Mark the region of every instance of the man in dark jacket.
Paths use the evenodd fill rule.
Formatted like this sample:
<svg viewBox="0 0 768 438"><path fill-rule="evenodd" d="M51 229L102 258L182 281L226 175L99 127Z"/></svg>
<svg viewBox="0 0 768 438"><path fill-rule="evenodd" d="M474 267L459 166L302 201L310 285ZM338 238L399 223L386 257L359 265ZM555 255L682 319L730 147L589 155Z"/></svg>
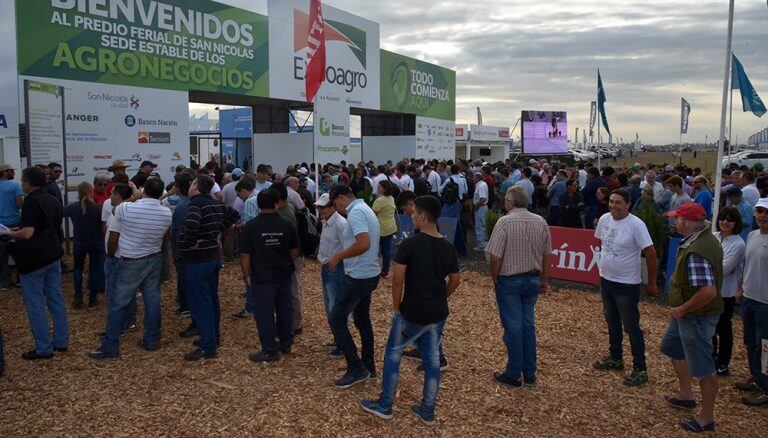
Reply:
<svg viewBox="0 0 768 438"><path fill-rule="evenodd" d="M559 226L563 227L578 228L583 228L581 214L585 206L584 200L581 194L578 190L578 180L568 180L566 183L566 192L560 195L559 200Z"/></svg>
<svg viewBox="0 0 768 438"><path fill-rule="evenodd" d="M178 240L178 250L184 265L184 271L188 293L190 311L200 333L200 340L196 343L197 349L185 355L184 360L195 361L216 356L216 350L220 340L220 308L218 294L219 271L221 267L221 255L219 241L220 233L229 228L239 221L239 214L231 208L221 204L211 197L213 181L210 177L204 175L197 177L190 187L189 192L190 199L184 221L184 225Z"/></svg>

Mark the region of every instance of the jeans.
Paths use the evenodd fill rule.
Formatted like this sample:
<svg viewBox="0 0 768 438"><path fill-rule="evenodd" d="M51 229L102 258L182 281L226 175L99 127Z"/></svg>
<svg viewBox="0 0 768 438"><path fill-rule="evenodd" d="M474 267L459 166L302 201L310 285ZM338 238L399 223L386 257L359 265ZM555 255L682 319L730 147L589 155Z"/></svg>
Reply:
<svg viewBox="0 0 768 438"><path fill-rule="evenodd" d="M438 344L439 359L441 362L447 360L444 352L443 343L443 333L446 321L446 319L438 323L439 345ZM415 348L418 352L419 348L418 344L415 344Z"/></svg>
<svg viewBox="0 0 768 438"><path fill-rule="evenodd" d="M522 276L516 277L506 276L500 276L495 289L497 302L501 321L504 331L503 339L508 353L508 361L506 367L506 376L519 381L521 373L526 377L533 378L536 374L536 338L534 322L535 305L540 291L540 280L538 276Z"/></svg>
<svg viewBox="0 0 768 438"><path fill-rule="evenodd" d="M392 241L393 235L388 236L380 237L380 253L382 261L382 267L381 269L382 275L389 273L390 265L392 257Z"/></svg>
<svg viewBox="0 0 768 438"><path fill-rule="evenodd" d="M200 333L200 350L209 353L215 353L220 340L220 307L218 291L219 281L219 273L221 266L221 260L200 262L184 262L185 267L184 272L187 283L189 285L188 294L190 314Z"/></svg>
<svg viewBox="0 0 768 438"><path fill-rule="evenodd" d="M21 292L27 309L28 317L33 337L35 341L35 352L40 355L48 355L53 353L53 347L66 348L68 344L68 328L66 307L61 289L61 276L60 259L30 273L21 275ZM46 307L53 323L53 338L50 334L48 316L46 312Z"/></svg>
<svg viewBox="0 0 768 438"><path fill-rule="evenodd" d="M462 205L460 201L453 204L444 204L441 213L441 217L447 217L451 218L460 219L461 217L461 213Z"/></svg>
<svg viewBox="0 0 768 438"><path fill-rule="evenodd" d="M294 266L294 271L292 275L292 280L290 285L292 316L292 330L302 329L303 325L302 314L302 299L303 291L301 283L301 277L300 275L305 263L303 256L296 259Z"/></svg>
<svg viewBox="0 0 768 438"><path fill-rule="evenodd" d="M403 350L410 344L417 344L420 351L425 372L423 392L421 406L428 414L434 413L436 397L439 388L440 370L438 347L440 339L439 326L443 326L445 321L427 325L419 325L408 322L399 312L393 316L389 335L384 356L382 388L379 399L382 406L386 409L391 409L394 401L399 373L399 368Z"/></svg>
<svg viewBox="0 0 768 438"><path fill-rule="evenodd" d="M181 312L189 311L189 307L188 290L187 281L184 268L185 268L184 262L180 259L174 260L174 262L176 268L177 280L177 301L178 307Z"/></svg>
<svg viewBox="0 0 768 438"><path fill-rule="evenodd" d="M371 295L378 285L379 276L366 279L355 279L345 274L342 282L342 286L336 303L331 313L331 328L338 345L342 350L346 360L348 372L354 372L364 367L370 372L375 372L374 347L374 334L370 316ZM350 314L353 314L353 321L360 334L362 361L357 353L357 348L348 327L347 321Z"/></svg>
<svg viewBox="0 0 768 438"><path fill-rule="evenodd" d="M485 249L486 239L486 217L488 210L488 206L483 206L474 212L475 229L476 241L476 246L481 249Z"/></svg>
<svg viewBox="0 0 768 438"><path fill-rule="evenodd" d="M559 210L559 206L551 205L550 204L546 220L547 224L551 226L559 226L560 217Z"/></svg>
<svg viewBox="0 0 768 438"><path fill-rule="evenodd" d="M717 324L715 336L713 338L713 345L714 349L713 354L718 369L724 368L728 368L732 357L733 345L733 340L732 319L736 301L735 297L723 298L724 306L723 312L720 316Z"/></svg>
<svg viewBox="0 0 768 438"><path fill-rule="evenodd" d="M278 350L277 337L282 347L290 347L293 342L291 323L292 316L291 293L291 276L277 283L254 283L249 294L249 300L257 326L259 338L263 351L272 355L277 354Z"/></svg>
<svg viewBox="0 0 768 438"><path fill-rule="evenodd" d="M115 257L107 257L104 264L104 269L106 281L106 292L107 298L109 301L111 295L114 294L117 287L117 273L120 260ZM136 323L137 306L135 293L129 304L126 318L125 327L133 325Z"/></svg>
<svg viewBox="0 0 768 438"><path fill-rule="evenodd" d="M762 340L768 339L768 304L762 303L745 297L741 305L744 335L744 342L748 356L749 369L757 385L764 391L768 391L768 376L762 373L761 369L762 345Z"/></svg>
<svg viewBox="0 0 768 438"><path fill-rule="evenodd" d="M121 260L118 266L115 293L109 297L106 333L101 346L102 351L109 356L117 356L119 352L119 342L121 333L126 323L131 301L135 300L136 289L141 289L144 303L143 345L147 347L155 348L160 339L161 315L160 301L161 295L160 285L162 256L155 256L150 258L141 260Z"/></svg>
<svg viewBox="0 0 768 438"><path fill-rule="evenodd" d="M619 283L600 278L601 284L600 288L606 322L608 327L609 337L609 352L612 359L617 360L623 360L623 351L622 346L623 338L622 325L629 337L633 358L633 368L639 370L646 369L645 343L644 336L640 327L640 318L638 305L640 296L640 286Z"/></svg>
<svg viewBox="0 0 768 438"><path fill-rule="evenodd" d="M89 245L75 244L73 250L74 267L73 270L73 277L75 300L77 302L82 302L83 298L83 274L86 256L88 257L89 263L89 293L88 295L90 300L95 299L97 293L104 293L105 285L104 260L106 256L103 242L96 242Z"/></svg>
<svg viewBox="0 0 768 438"><path fill-rule="evenodd" d="M329 271L326 265L322 265L321 275L322 283L323 301L326 312L326 317L330 327L331 324L330 319L332 311L334 308L341 288L344 275L344 268L343 263L339 263L333 273ZM335 336L334 338L334 344L336 341Z"/></svg>
<svg viewBox="0 0 768 438"><path fill-rule="evenodd" d="M10 287L11 283L10 269L9 264L9 254L7 248L10 239L6 236L2 236L0 239L0 287Z"/></svg>
<svg viewBox="0 0 768 438"><path fill-rule="evenodd" d="M692 378L702 379L716 374L715 362L712 356L712 339L714 335L719 315L686 315L681 319L671 318L662 339L660 350L663 354L674 360L687 362Z"/></svg>
<svg viewBox="0 0 768 438"><path fill-rule="evenodd" d="M584 210L584 214L585 228L588 229L594 229L595 227L593 223L597 212L597 206L586 206Z"/></svg>

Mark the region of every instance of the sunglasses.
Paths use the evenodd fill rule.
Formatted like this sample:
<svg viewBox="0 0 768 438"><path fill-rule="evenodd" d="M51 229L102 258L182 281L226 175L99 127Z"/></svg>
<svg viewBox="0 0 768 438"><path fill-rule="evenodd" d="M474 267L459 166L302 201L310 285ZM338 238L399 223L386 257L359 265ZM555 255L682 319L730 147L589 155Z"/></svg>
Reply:
<svg viewBox="0 0 768 438"><path fill-rule="evenodd" d="M717 220L721 222L730 222L734 223L737 221L733 218L721 218Z"/></svg>

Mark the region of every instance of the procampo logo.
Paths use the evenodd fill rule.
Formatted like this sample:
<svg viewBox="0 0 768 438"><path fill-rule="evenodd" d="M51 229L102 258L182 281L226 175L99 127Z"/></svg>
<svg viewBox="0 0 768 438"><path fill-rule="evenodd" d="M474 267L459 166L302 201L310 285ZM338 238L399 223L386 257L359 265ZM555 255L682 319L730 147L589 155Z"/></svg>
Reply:
<svg viewBox="0 0 768 438"><path fill-rule="evenodd" d="M320 132L321 136L325 136L326 137L331 135L331 128L326 119L321 117L320 120Z"/></svg>

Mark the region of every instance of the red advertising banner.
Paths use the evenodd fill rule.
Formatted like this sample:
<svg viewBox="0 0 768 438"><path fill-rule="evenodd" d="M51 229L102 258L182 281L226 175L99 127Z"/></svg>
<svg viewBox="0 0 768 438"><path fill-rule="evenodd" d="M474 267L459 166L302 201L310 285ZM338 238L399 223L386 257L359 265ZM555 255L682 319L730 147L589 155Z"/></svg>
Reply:
<svg viewBox="0 0 768 438"><path fill-rule="evenodd" d="M599 241L594 236L594 230L579 229L558 227L550 227L552 243L552 267L550 273L550 278L589 284L599 285L600 281L599 277L598 264L600 253Z"/></svg>

